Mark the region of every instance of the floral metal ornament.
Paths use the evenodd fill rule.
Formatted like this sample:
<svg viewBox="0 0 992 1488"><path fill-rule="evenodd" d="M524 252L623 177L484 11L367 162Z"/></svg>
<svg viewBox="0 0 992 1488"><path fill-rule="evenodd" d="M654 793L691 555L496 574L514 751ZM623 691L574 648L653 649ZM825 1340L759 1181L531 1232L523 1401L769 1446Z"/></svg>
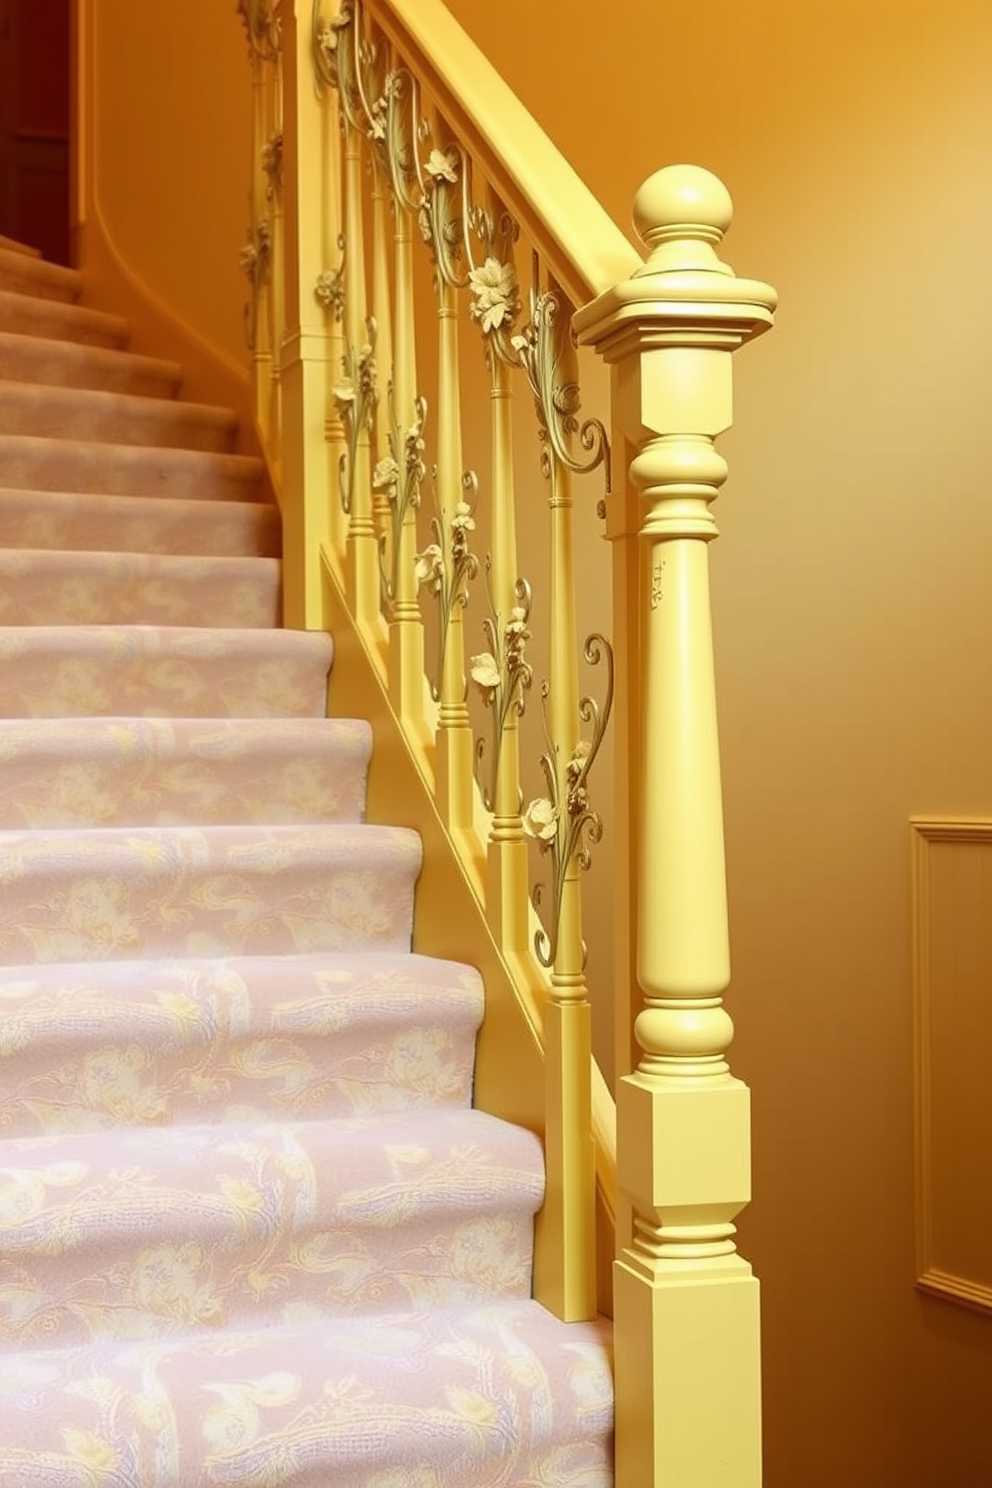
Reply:
<svg viewBox="0 0 992 1488"><path fill-rule="evenodd" d="M332 397L344 429L346 445L339 462L339 486L342 508L347 515L351 513L358 448L362 433L371 434L375 409L378 399L377 375L375 357L376 325L373 317L366 319L367 342L357 351L349 342L342 358L343 378L332 388Z"/></svg>
<svg viewBox="0 0 992 1488"><path fill-rule="evenodd" d="M350 0L345 0L337 14L327 23L322 18L322 0L312 0L311 15L311 61L314 77L315 89L319 97L325 87L339 87L338 51L342 34L350 28L353 18L353 6Z"/></svg>
<svg viewBox="0 0 992 1488"><path fill-rule="evenodd" d="M418 211L418 221L422 238L431 251L438 277L442 282L454 288L464 288L468 281L464 270L467 211L465 207L468 163L461 146L454 144L442 149L433 146L421 166L422 195Z"/></svg>
<svg viewBox="0 0 992 1488"><path fill-rule="evenodd" d="M469 548L470 534L475 528L474 513L478 495L478 479L473 471L465 471L462 476L462 487L466 498L457 503L449 523L439 506L430 523L434 540L422 552L415 555L415 575L418 585L425 585L439 603L440 612L437 679L431 683L431 692L435 701L440 701L448 634L456 606L463 608L468 604L468 584L477 576L478 560ZM436 492L436 466L432 473Z"/></svg>
<svg viewBox="0 0 992 1488"><path fill-rule="evenodd" d="M254 353L257 343L258 312L261 295L268 278L271 262L271 230L268 220L264 220L247 230L245 243L240 252L240 265L249 282L250 298L243 310L247 348Z"/></svg>
<svg viewBox="0 0 992 1488"><path fill-rule="evenodd" d="M272 6L265 0L238 0L237 12L244 25L248 41L250 56L261 61L275 62L281 48L281 18L278 5Z"/></svg>
<svg viewBox="0 0 992 1488"><path fill-rule="evenodd" d="M542 445L542 471L547 479L553 479L555 463L581 475L603 465L606 491L610 491L610 450L607 432L601 420L592 417L580 423L578 416L581 402L578 384L574 379L562 380L561 367L566 348L559 296L553 290L531 295L531 318L522 333L511 337L511 344L526 372L534 399ZM572 453L571 440L575 434L589 457L585 461Z"/></svg>
<svg viewBox="0 0 992 1488"><path fill-rule="evenodd" d="M262 168L267 180L266 197L270 201L283 190L283 131L277 130L262 148L261 157Z"/></svg>
<svg viewBox="0 0 992 1488"><path fill-rule="evenodd" d="M314 287L315 297L324 310L331 314L335 322L343 321L345 302L345 290L344 277L346 261L346 241L342 233L338 238L338 246L341 256L338 267L333 270L326 270L319 274Z"/></svg>
<svg viewBox="0 0 992 1488"><path fill-rule="evenodd" d="M423 434L427 411L426 401L422 396L415 399L415 422L404 433L400 430L395 410L392 383L388 397L391 425L387 438L390 454L376 463L372 478L372 490L385 494L389 509L391 541L387 541L387 533L380 536L380 570L383 591L389 601L394 603L398 590L398 569L401 533L408 513L419 508L421 484L426 474L426 467L423 457L425 446Z"/></svg>
<svg viewBox="0 0 992 1488"><path fill-rule="evenodd" d="M493 811L495 807L503 739L510 716L521 717L525 711L526 693L532 685L532 668L525 655L531 604L531 588L524 579L518 579L514 586L515 603L505 624L493 605L490 591L490 614L483 620L483 627L490 649L471 657L470 676L486 706L492 710L492 758L488 782L485 778L486 742L481 736L477 741L475 752L475 777L487 809ZM487 581L492 560L486 557Z"/></svg>
<svg viewBox="0 0 992 1488"><path fill-rule="evenodd" d="M599 751L612 708L614 681L613 651L607 639L596 632L587 638L583 652L588 663L606 662L606 689L602 706L588 694L580 700L578 713L583 723L592 725L591 738L579 738L567 759L563 760L557 743L551 739L547 721L547 701L551 690L546 680L541 687L547 749L540 759L549 794L530 801L523 815L523 829L551 859L553 900L549 928L536 931L534 942L536 955L543 966L552 968L557 956L564 887L573 867L584 872L591 864L591 848L603 838L602 817L590 808L588 778ZM543 896L543 885L537 884L531 898L539 911ZM582 945L583 965L586 948Z"/></svg>

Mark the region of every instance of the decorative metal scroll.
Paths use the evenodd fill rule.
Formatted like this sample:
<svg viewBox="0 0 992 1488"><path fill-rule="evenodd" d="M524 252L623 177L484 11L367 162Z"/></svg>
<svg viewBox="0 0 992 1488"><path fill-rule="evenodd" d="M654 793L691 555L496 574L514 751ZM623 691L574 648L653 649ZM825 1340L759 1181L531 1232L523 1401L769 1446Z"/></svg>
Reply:
<svg viewBox="0 0 992 1488"><path fill-rule="evenodd" d="M431 684L431 691L435 701L440 701L448 634L456 605L464 609L468 601L468 585L478 572L478 560L469 547L469 535L475 528L474 512L478 496L478 482L474 471L464 471L461 483L466 499L457 503L449 525L439 504L435 499L436 513L431 520L431 530L435 540L415 556L415 574L418 584L425 585L439 603L439 644L437 677ZM432 480L436 481L436 466L432 472Z"/></svg>
<svg viewBox="0 0 992 1488"><path fill-rule="evenodd" d="M597 632L587 638L584 648L585 660L594 665L604 660L606 667L606 689L602 706L590 695L582 696L578 709L581 722L592 725L591 738L580 738L568 759L563 761L557 744L551 739L547 723L548 681L542 683L541 694L548 747L540 759L549 794L530 801L523 817L524 830L551 859L553 899L549 930L539 929L535 934L534 947L542 966L552 967L557 954L564 887L573 863L583 872L591 865L591 848L602 839L602 817L589 806L588 778L600 748L612 708L614 680L613 651L607 639ZM544 888L538 884L531 895L536 910L540 908ZM586 947L581 947L584 965Z"/></svg>
<svg viewBox="0 0 992 1488"><path fill-rule="evenodd" d="M524 579L518 579L514 587L516 601L505 624L493 604L490 591L490 615L483 620L483 629L490 649L470 658L470 675L492 715L492 754L487 780L485 767L486 745L482 736L475 743L475 776L486 807L491 811L495 809L497 786L503 738L508 722L514 714L519 718L524 714L526 693L532 685L532 668L525 656L526 644L530 637L528 626L531 604L531 588ZM492 560L486 557L487 582Z"/></svg>
<svg viewBox="0 0 992 1488"><path fill-rule="evenodd" d="M376 405L378 401L377 373L375 357L376 325L372 316L366 319L367 342L359 349L347 343L342 360L343 378L333 386L332 397L345 432L345 448L339 460L339 488L342 507L346 515L351 513L358 446L363 432L371 433Z"/></svg>

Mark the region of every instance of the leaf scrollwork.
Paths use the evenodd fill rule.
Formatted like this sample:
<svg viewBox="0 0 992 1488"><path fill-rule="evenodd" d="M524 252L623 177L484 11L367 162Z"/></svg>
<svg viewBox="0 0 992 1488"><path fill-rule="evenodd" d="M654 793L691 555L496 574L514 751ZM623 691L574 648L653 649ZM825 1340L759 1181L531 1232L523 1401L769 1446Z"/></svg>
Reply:
<svg viewBox="0 0 992 1488"><path fill-rule="evenodd" d="M590 736L578 738L567 759L563 759L558 744L550 736L547 719L548 681L543 682L541 690L547 748L540 761L549 794L530 801L523 815L524 830L551 859L552 903L548 926L535 932L534 947L538 959L545 968L554 966L558 953L564 889L572 870L586 871L591 863L591 848L601 840L603 832L602 817L590 806L589 775L599 751L612 708L614 681L613 650L604 636L595 632L586 639L584 657L591 666L605 662L606 684L602 705L589 694L581 698L578 709L581 722L590 726ZM537 884L531 897L536 910L540 910L544 886ZM581 948L583 965L586 947Z"/></svg>
<svg viewBox="0 0 992 1488"><path fill-rule="evenodd" d="M468 602L470 583L478 572L478 560L469 547L471 533L475 528L474 512L478 496L478 481L474 471L464 471L461 482L464 496L456 505L450 519L446 519L443 510L436 503L436 514L431 520L431 530L434 540L421 552L415 555L415 577L418 585L425 586L440 606L437 679L430 684L434 701L440 701L449 631L456 607L464 608ZM436 495L436 466L432 473Z"/></svg>
<svg viewBox="0 0 992 1488"><path fill-rule="evenodd" d="M333 388L332 397L345 432L345 448L339 460L339 486L342 508L346 514L351 514L358 447L363 433L371 433L378 393L375 355L376 325L372 316L366 319L367 342L359 349L347 344L342 360L343 377Z"/></svg>
<svg viewBox="0 0 992 1488"><path fill-rule="evenodd" d="M526 644L530 637L528 626L531 606L531 588L525 580L517 579L514 588L515 603L505 624L494 606L490 591L490 613L482 622L489 649L472 657L470 661L470 676L485 704L492 712L492 757L487 780L485 766L486 744L482 736L477 740L475 751L475 770L476 780L488 811L495 810L503 740L508 722L513 715L522 717L526 706L526 694L532 684L532 668L526 657ZM491 557L486 557L487 585L491 567Z"/></svg>

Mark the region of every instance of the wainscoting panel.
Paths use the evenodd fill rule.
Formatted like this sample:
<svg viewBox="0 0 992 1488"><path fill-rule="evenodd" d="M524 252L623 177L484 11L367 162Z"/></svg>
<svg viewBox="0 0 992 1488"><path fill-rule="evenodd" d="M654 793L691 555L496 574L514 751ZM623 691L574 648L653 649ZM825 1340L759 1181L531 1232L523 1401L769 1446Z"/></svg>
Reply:
<svg viewBox="0 0 992 1488"><path fill-rule="evenodd" d="M914 966L916 1038L916 1142L918 1286L956 1301L992 1312L992 820L917 818L912 818Z"/></svg>

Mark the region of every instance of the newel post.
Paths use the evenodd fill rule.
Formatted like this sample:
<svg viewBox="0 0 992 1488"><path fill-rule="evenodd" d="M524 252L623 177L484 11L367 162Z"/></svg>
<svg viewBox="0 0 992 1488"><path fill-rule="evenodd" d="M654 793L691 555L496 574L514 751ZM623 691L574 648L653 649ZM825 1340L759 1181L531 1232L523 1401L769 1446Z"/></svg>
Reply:
<svg viewBox="0 0 992 1488"><path fill-rule="evenodd" d="M580 342L593 345L614 368L614 417L636 453L629 475L641 498L642 565L633 649L641 655L641 794L637 838L637 972L642 1004L633 1026L640 1062L618 1088L618 1185L631 1206L633 1222L615 1263L617 1488L761 1488L760 1340L757 1280L735 1248L735 1219L750 1198L749 1092L724 1059L734 1030L721 999L730 979L720 773L708 575L708 543L718 535L711 507L728 470L713 441L732 424L732 352L771 325L776 297L770 286L737 278L716 252L733 215L730 197L719 179L696 167L674 165L651 176L635 197L635 223L650 256L635 274L580 311L573 322Z"/></svg>

